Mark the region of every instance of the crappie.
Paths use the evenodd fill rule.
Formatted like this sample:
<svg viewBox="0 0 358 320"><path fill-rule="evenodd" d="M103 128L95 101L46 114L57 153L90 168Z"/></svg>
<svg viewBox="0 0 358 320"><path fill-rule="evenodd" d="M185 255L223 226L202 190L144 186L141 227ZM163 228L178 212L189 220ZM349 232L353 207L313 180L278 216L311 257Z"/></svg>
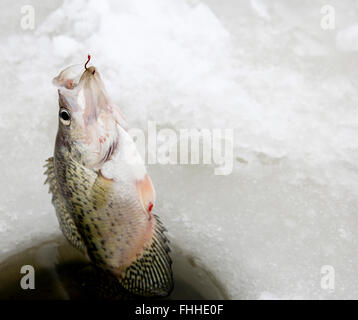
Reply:
<svg viewBox="0 0 358 320"><path fill-rule="evenodd" d="M88 59L84 70L78 66L72 66L63 70L52 82L58 87L59 103L59 122L54 153L54 157L47 160L47 177L53 202L62 232L71 244L86 254L95 265L115 276L123 287L133 294L145 296L167 296L173 288L173 281L168 241L164 233L165 229L157 216L153 212L155 201L154 187L133 141L126 130L126 123L117 106L113 105L107 95L98 70L92 66L87 68Z"/></svg>

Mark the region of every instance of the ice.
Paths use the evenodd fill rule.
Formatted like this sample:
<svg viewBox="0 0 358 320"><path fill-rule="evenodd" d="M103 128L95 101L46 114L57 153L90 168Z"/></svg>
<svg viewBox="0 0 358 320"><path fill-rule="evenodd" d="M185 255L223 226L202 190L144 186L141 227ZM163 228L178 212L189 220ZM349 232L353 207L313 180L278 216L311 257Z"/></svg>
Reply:
<svg viewBox="0 0 358 320"><path fill-rule="evenodd" d="M358 25L356 24L351 26L350 26L342 30L337 34L336 41L337 47L338 49L343 51L350 52L358 51L358 44L357 46L358 40Z"/></svg>
<svg viewBox="0 0 358 320"><path fill-rule="evenodd" d="M0 115L2 180L0 198L0 261L15 251L31 246L45 237L60 233L44 180L42 164L52 154L57 125L57 93L50 80L64 67L76 63L84 63L89 52L92 56L91 63L99 68L110 95L133 126L146 129L148 119L165 128L234 128L235 166L233 173L227 176L216 176L211 166L152 165L148 168L157 191L158 213L167 226L171 240L206 265L224 285L232 298L243 299L358 299L357 256L358 158L358 123L356 65L358 8L354 0L330 1L336 12L335 29L323 30L320 24L325 1L243 1L115 0L106 2L94 1L51 1L45 5L39 1L26 1L35 7L36 25L34 30L20 29L22 1L2 1L0 13L1 101ZM321 288L321 268L325 265L334 266L336 282L334 291Z"/></svg>

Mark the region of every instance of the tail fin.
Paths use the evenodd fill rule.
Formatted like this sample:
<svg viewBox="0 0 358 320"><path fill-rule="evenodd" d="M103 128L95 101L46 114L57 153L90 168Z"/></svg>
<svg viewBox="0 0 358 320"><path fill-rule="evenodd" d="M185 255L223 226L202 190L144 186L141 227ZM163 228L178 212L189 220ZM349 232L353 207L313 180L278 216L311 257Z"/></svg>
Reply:
<svg viewBox="0 0 358 320"><path fill-rule="evenodd" d="M142 296L160 296L164 297L169 295L173 288L172 261L169 255L170 249L168 245L169 241L164 233L166 230L162 223L156 215L152 215L155 221L154 231L152 240L146 248L141 256L123 271L122 275L119 279L121 285L131 293Z"/></svg>

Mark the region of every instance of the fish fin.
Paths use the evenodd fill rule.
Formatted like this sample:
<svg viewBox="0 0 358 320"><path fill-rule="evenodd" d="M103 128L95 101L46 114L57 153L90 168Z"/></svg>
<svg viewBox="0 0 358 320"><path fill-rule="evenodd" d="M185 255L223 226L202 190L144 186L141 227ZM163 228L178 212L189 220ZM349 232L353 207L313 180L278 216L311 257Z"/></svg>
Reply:
<svg viewBox="0 0 358 320"><path fill-rule="evenodd" d="M154 230L152 238L148 244L145 247L142 254L129 266L124 270L119 278L119 281L124 288L133 294L143 296L160 296L164 297L169 295L173 288L172 261L169 255L170 250L169 245L169 241L164 233L166 230L162 223L156 215L153 215Z"/></svg>
<svg viewBox="0 0 358 320"><path fill-rule="evenodd" d="M85 253L86 251L85 245L83 240L75 224L71 215L68 211L65 204L63 197L59 191L54 168L54 160L52 156L51 158L47 159L45 175L47 176L45 183L49 183L49 192L52 193L52 202L55 208L56 214L59 222L60 228L66 239L76 248Z"/></svg>
<svg viewBox="0 0 358 320"><path fill-rule="evenodd" d="M117 105L111 105L112 109L113 108L115 119L120 126L127 131L129 128L128 122L127 121Z"/></svg>
<svg viewBox="0 0 358 320"><path fill-rule="evenodd" d="M139 199L142 205L144 210L148 215L149 219L151 218L151 212L154 206L155 202L155 192L154 187L148 174L147 173L143 179L136 182L136 186L138 194Z"/></svg>

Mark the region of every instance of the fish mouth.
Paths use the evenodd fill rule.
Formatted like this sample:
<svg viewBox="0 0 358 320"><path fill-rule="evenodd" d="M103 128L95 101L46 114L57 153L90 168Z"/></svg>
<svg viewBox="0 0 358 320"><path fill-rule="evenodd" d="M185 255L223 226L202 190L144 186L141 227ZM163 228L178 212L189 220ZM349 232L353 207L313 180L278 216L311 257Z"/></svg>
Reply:
<svg viewBox="0 0 358 320"><path fill-rule="evenodd" d="M78 64L72 65L66 68L59 73L52 81L53 84L59 88L63 88L67 89L72 90L78 86L84 81L90 79L91 77L96 75L97 84L100 88L101 82L100 78L97 74L98 72L94 66L88 67L87 66L91 58L91 55L88 55L88 59L84 65ZM85 71L82 70L84 66Z"/></svg>
<svg viewBox="0 0 358 320"><path fill-rule="evenodd" d="M85 72L91 73L93 76L96 72L96 68L92 66L88 68L87 68Z"/></svg>
<svg viewBox="0 0 358 320"><path fill-rule="evenodd" d="M93 66L89 67L83 72L81 77L79 81L79 85L82 81L85 81L94 77L97 73L97 69Z"/></svg>
<svg viewBox="0 0 358 320"><path fill-rule="evenodd" d="M99 74L96 68L93 66L86 68L83 72L83 66L78 64L74 65L68 67L62 71L55 77L54 77L52 81L53 85L54 85L60 89L72 90L79 86L83 83L88 83L91 79L95 79L98 86L100 86L101 80L100 82Z"/></svg>
<svg viewBox="0 0 358 320"><path fill-rule="evenodd" d="M78 85L83 74L83 65L77 64L76 65L72 65L66 68L60 72L57 76L53 78L52 82L56 87L60 88L64 88L70 90L74 89Z"/></svg>
<svg viewBox="0 0 358 320"><path fill-rule="evenodd" d="M92 94L102 95L106 96L105 88L100 75L98 71L95 67L91 66L92 67L89 67L83 72L81 77L77 85L77 87L82 88L88 91L92 92Z"/></svg>

